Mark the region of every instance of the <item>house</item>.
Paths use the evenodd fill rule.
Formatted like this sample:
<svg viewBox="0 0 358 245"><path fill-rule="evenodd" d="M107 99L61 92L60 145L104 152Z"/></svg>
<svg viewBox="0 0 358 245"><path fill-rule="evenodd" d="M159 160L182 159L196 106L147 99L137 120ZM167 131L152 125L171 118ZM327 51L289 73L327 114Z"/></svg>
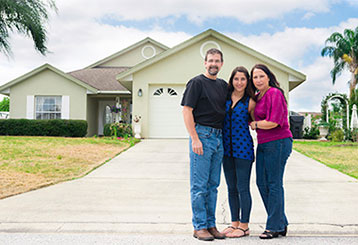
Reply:
<svg viewBox="0 0 358 245"><path fill-rule="evenodd" d="M249 69L256 63L263 63L269 66L275 74L286 94L306 80L305 75L230 38L214 30L210 29L172 48L171 49L149 37L127 48L97 62L83 69L66 73L48 64L42 66L0 87L0 93L10 96L10 118L47 119L55 118L70 119L81 119L89 121L88 136L103 134L103 127L105 123L113 122L115 116L124 122L130 123L135 116L141 116L142 138L186 138L187 134L182 118L180 102L186 84L192 77L205 72L204 65L204 56L207 50L214 47L220 49L224 55L224 65L218 76L228 81L232 69L241 64ZM116 108L120 110L118 114L111 112Z"/></svg>

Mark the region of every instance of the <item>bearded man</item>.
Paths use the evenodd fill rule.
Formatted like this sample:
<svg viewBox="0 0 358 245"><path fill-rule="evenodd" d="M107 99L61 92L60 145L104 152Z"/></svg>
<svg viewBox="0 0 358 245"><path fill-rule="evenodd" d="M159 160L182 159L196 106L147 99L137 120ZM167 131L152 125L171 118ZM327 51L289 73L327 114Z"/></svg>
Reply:
<svg viewBox="0 0 358 245"><path fill-rule="evenodd" d="M217 49L209 49L206 54L204 63L206 72L191 79L187 84L182 100L184 122L190 136L190 188L192 212L193 216L192 221L194 228L194 237L200 240L209 241L216 239L224 239L225 235L217 231L215 215L217 196L217 188L220 182L221 167L223 155L222 134L222 128L225 115L225 104L227 93L227 83L223 80L216 77L223 64L223 55L221 51Z"/></svg>

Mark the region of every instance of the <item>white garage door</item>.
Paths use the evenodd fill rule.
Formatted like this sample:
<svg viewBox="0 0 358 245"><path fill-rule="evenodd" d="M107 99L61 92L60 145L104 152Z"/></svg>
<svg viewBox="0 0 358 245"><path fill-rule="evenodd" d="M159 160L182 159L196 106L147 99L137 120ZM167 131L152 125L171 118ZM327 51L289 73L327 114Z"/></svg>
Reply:
<svg viewBox="0 0 358 245"><path fill-rule="evenodd" d="M156 85L151 85L149 88L150 95L149 104L149 138L187 138L188 134L185 127L182 115L182 107L180 104L185 87L185 85L170 85L166 86Z"/></svg>

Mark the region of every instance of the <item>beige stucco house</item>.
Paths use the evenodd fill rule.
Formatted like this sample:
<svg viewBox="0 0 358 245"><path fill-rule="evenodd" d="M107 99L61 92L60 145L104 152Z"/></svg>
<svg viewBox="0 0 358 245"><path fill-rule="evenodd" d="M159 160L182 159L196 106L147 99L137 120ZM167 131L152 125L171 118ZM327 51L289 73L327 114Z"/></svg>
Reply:
<svg viewBox="0 0 358 245"><path fill-rule="evenodd" d="M10 96L10 118L45 119L49 118L78 119L88 120L88 136L103 134L103 126L117 118L124 122L130 123L136 115L141 117L140 123L142 130L141 136L145 138L183 138L188 136L182 119L180 101L187 82L190 78L204 72L204 57L206 50L215 47L221 50L224 55L224 65L218 76L227 80L233 68L239 65L243 65L249 69L256 63L263 63L269 66L275 74L286 94L306 80L305 75L250 48L216 31L210 29L172 48L171 49L149 37L123 50L80 70L66 73L48 64L42 66L0 87L0 93ZM120 106L120 112L116 114L110 110L115 105Z"/></svg>

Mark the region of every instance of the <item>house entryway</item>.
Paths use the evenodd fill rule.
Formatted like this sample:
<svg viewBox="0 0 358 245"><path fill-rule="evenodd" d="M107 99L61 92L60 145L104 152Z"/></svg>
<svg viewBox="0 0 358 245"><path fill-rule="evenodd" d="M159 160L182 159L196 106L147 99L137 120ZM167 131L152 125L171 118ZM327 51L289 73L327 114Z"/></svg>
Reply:
<svg viewBox="0 0 358 245"><path fill-rule="evenodd" d="M132 104L130 98L114 97L112 98L101 98L98 102L98 126L97 124L98 135L103 135L104 125L116 122L116 121L124 123L131 123L131 118Z"/></svg>

